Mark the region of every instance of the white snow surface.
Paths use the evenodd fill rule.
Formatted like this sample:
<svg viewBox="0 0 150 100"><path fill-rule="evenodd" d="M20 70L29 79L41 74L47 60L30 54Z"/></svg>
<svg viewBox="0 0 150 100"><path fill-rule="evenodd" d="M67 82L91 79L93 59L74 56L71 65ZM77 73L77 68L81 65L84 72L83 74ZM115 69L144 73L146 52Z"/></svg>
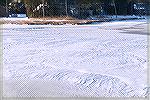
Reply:
<svg viewBox="0 0 150 100"><path fill-rule="evenodd" d="M146 95L146 91L144 89L147 85L147 51L148 45L147 36L147 24L146 20L136 20L132 21L124 21L110 22L91 25L26 25L4 24L1 29L3 32L3 88L3 95L6 97L82 97L133 97L135 96L142 97Z"/></svg>
<svg viewBox="0 0 150 100"><path fill-rule="evenodd" d="M1 20L6 20L4 21L10 20L8 21L12 20L11 21L24 20L28 20L28 17L21 18L13 17L15 18L11 17L6 18L8 17L2 17Z"/></svg>

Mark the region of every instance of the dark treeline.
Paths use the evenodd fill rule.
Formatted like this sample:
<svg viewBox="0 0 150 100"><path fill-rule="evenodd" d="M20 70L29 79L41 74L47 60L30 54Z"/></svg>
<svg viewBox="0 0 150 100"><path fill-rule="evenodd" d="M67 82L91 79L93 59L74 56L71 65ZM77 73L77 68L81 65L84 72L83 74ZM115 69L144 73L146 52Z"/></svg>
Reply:
<svg viewBox="0 0 150 100"><path fill-rule="evenodd" d="M14 3L21 2L24 6L25 11L29 17L33 17L52 16L71 16L79 18L85 18L89 16L100 15L131 15L136 14L140 12L141 15L147 14L147 12L146 12L149 7L149 0L0 0L0 4L2 8L3 7L7 9L12 13L14 10L14 13L18 11L19 11L20 8L17 8L16 4L12 4ZM135 6L138 2L139 4L138 8L137 5ZM135 11L136 9L140 9L136 11ZM144 8L144 9L142 8L143 6ZM10 4L11 2L11 6Z"/></svg>

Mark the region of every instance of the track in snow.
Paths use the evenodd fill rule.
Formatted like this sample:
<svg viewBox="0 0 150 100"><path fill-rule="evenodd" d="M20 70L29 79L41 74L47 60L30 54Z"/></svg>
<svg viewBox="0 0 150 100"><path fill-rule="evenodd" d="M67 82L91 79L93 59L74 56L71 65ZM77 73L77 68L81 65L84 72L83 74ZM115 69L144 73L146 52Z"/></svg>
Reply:
<svg viewBox="0 0 150 100"><path fill-rule="evenodd" d="M62 96L63 94L66 96L105 96L110 97L115 96L122 97L145 96L146 78L147 49L148 47L147 42L146 25L147 25L145 21L134 22L116 22L103 24L74 26L70 25L62 26L57 26L45 25L41 26L31 25L24 26L20 25L4 25L3 32L3 50L4 80L6 83L4 87L4 94L7 96L32 96L53 96L53 92L46 90L41 90L39 82L44 81L51 81L64 82L64 84L54 91L55 96ZM27 86L29 90L36 94L29 94L24 90L28 89L26 87L22 88L22 83L16 83L16 90L13 89L14 84L10 81L21 80L24 79L29 80ZM37 87L32 88L32 80L38 80ZM64 86L65 87L64 91L60 94L59 95L59 90ZM65 94L65 91L69 90L67 87L74 88ZM137 30L140 34L136 34L132 28ZM35 89L38 88L43 92L40 95L39 91ZM45 91L51 92L47 95ZM14 92L10 93L11 88ZM66 83L71 84L70 86L65 84ZM146 33L142 34L141 31ZM51 89L51 87L47 89ZM80 91L78 95L78 91Z"/></svg>

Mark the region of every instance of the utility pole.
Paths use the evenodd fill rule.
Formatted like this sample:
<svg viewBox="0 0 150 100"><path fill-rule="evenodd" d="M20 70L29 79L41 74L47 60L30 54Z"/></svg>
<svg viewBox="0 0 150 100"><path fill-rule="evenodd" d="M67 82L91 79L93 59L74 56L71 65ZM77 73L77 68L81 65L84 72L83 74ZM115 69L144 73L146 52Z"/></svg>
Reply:
<svg viewBox="0 0 150 100"><path fill-rule="evenodd" d="M6 0L6 17L8 17L8 1Z"/></svg>
<svg viewBox="0 0 150 100"><path fill-rule="evenodd" d="M65 0L65 4L66 12L66 16L68 16L68 5L67 0Z"/></svg>

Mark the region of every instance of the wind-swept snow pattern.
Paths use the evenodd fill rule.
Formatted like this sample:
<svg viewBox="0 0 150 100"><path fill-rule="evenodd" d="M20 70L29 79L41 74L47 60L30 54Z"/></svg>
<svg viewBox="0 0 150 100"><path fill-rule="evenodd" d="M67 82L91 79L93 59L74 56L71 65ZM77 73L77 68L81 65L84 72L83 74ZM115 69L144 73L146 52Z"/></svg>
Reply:
<svg viewBox="0 0 150 100"><path fill-rule="evenodd" d="M4 96L9 97L143 97L147 95L145 89L147 86L147 52L148 44L147 38L148 34L147 29L147 24L146 20L136 20L132 21L111 22L98 24L88 25L26 25L4 24L2 29L3 33L3 84Z"/></svg>

